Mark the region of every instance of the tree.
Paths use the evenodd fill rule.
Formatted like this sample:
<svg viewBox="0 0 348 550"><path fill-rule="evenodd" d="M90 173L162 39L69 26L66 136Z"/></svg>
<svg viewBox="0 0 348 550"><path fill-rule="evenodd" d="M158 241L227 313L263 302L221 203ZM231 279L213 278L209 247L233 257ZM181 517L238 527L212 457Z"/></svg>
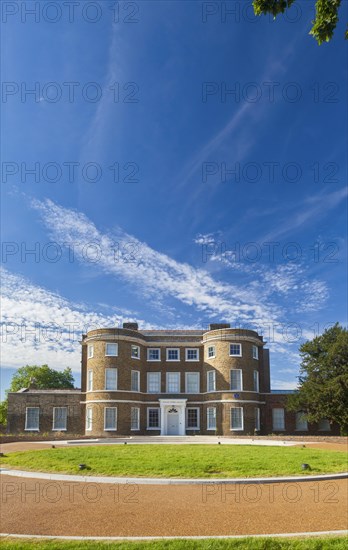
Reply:
<svg viewBox="0 0 348 550"><path fill-rule="evenodd" d="M7 399L1 402L0 403L0 425L4 425L5 426L7 422L7 408L8 404Z"/></svg>
<svg viewBox="0 0 348 550"><path fill-rule="evenodd" d="M68 367L62 371L57 371L48 367L48 365L36 366L38 365L27 365L24 367L19 368L12 378L9 392L15 392L20 390L20 389L29 387L31 383L34 383L37 389L74 389L74 380L71 369Z"/></svg>
<svg viewBox="0 0 348 550"><path fill-rule="evenodd" d="M317 0L315 5L316 9L316 13L310 33L317 41L320 46L323 43L331 40L338 21L338 12L341 4L341 0ZM296 0L253 0L254 13L258 16L269 13L273 15L274 19L281 13L290 8L295 1ZM348 29L345 34L345 38L348 39Z"/></svg>
<svg viewBox="0 0 348 550"><path fill-rule="evenodd" d="M304 411L309 422L317 422L323 418L327 418L331 423L335 422L340 425L342 433L347 433L348 429L348 331L337 323L333 327L327 330L321 335L310 341L305 342L300 348L300 352L302 359L300 371L298 392L290 396L288 400L287 409L295 411Z"/></svg>
<svg viewBox="0 0 348 550"><path fill-rule="evenodd" d="M18 391L23 388L27 388L31 385L35 385L35 388L40 389L74 389L74 380L71 369L68 367L62 371L57 371L48 367L48 365L36 366L38 365L26 365L26 366L19 368L12 378L10 388L5 393ZM4 401L0 402L0 424L6 424L7 418L7 410L8 402L7 397Z"/></svg>

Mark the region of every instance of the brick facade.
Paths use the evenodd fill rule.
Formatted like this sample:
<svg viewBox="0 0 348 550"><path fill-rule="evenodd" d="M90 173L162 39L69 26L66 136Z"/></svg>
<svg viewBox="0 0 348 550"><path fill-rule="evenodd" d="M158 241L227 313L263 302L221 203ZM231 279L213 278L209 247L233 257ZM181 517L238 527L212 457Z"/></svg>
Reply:
<svg viewBox="0 0 348 550"><path fill-rule="evenodd" d="M81 405L81 391L77 390L32 390L8 393L8 423L7 428L10 433L15 433L27 431L38 431L36 430L26 430L26 414L27 408L39 408L39 433L52 432L54 427L53 422L54 408L66 408L67 421L65 430L58 429L55 431L65 431L72 434L79 434L84 433L84 425L85 421Z"/></svg>
<svg viewBox="0 0 348 550"><path fill-rule="evenodd" d="M270 380L269 351L265 349L262 337L252 330L233 329L226 325L211 325L207 331L184 331L176 330L140 331L135 323L125 323L123 328L92 330L82 337L81 391L31 390L9 394L9 432L25 431L27 407L40 407L39 432L49 432L53 428L53 407L67 407L67 433L79 433L96 437L109 437L123 435L171 435L200 434L237 435L254 434L260 420L259 433L309 434L338 433L338 426L331 427L330 431L318 431L318 425L309 425L307 430L296 431L296 414L285 411L273 413L272 409L285 409L287 394L271 393ZM149 373L160 373L160 387L153 386L149 392L148 377ZM148 360L148 349L159 349L159 360ZM275 429L273 414L277 414L278 427L284 413L284 429ZM208 388L208 377L215 377L215 385ZM197 375L200 383L196 391ZM139 376L139 388L135 385ZM189 360L195 352L197 357ZM179 375L179 386L175 387Z"/></svg>

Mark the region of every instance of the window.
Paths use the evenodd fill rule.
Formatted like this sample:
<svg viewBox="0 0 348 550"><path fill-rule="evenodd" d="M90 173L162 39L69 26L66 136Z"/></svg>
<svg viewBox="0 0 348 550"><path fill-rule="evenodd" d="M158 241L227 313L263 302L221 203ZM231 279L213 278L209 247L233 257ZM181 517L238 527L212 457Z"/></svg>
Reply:
<svg viewBox="0 0 348 550"><path fill-rule="evenodd" d="M93 389L93 370L89 369L87 375L87 391L92 391Z"/></svg>
<svg viewBox="0 0 348 550"><path fill-rule="evenodd" d="M188 361L199 361L199 349L197 348L187 348L185 351L185 360Z"/></svg>
<svg viewBox="0 0 348 550"><path fill-rule="evenodd" d="M116 431L117 427L117 408L113 407L105 407L104 412L104 430L107 431Z"/></svg>
<svg viewBox="0 0 348 550"><path fill-rule="evenodd" d="M92 345L88 345L87 355L88 359L93 358L94 352L94 346Z"/></svg>
<svg viewBox="0 0 348 550"><path fill-rule="evenodd" d="M105 349L105 356L117 356L118 354L118 344L116 343L107 343Z"/></svg>
<svg viewBox="0 0 348 550"><path fill-rule="evenodd" d="M148 373L147 376L147 389L148 393L160 393L161 389L161 373L157 372L153 372L155 373Z"/></svg>
<svg viewBox="0 0 348 550"><path fill-rule="evenodd" d="M260 431L260 408L256 407L255 408L255 430Z"/></svg>
<svg viewBox="0 0 348 550"><path fill-rule="evenodd" d="M167 386L167 390L166 388L167 393L180 393L180 373L176 372L168 372L166 376Z"/></svg>
<svg viewBox="0 0 348 550"><path fill-rule="evenodd" d="M199 393L199 373L187 373L185 374L186 390L185 388L186 393Z"/></svg>
<svg viewBox="0 0 348 550"><path fill-rule="evenodd" d="M242 371L239 369L235 369L230 371L231 390L236 391L241 391L242 389Z"/></svg>
<svg viewBox="0 0 348 550"><path fill-rule="evenodd" d="M253 377L254 386L254 390L255 392L259 392L259 374L257 370L254 370Z"/></svg>
<svg viewBox="0 0 348 550"><path fill-rule="evenodd" d="M214 407L208 407L207 410L207 429L210 430L215 430L216 428L216 408Z"/></svg>
<svg viewBox="0 0 348 550"><path fill-rule="evenodd" d="M86 431L88 431L92 430L92 414L93 412L91 407L87 407L86 410Z"/></svg>
<svg viewBox="0 0 348 550"><path fill-rule="evenodd" d="M241 344L230 344L230 356L242 356L242 351Z"/></svg>
<svg viewBox="0 0 348 550"><path fill-rule="evenodd" d="M212 391L216 391L216 371L208 371L207 376L207 390L208 392Z"/></svg>
<svg viewBox="0 0 348 550"><path fill-rule="evenodd" d="M199 428L199 408L187 408L186 411L186 426L188 430L200 429Z"/></svg>
<svg viewBox="0 0 348 550"><path fill-rule="evenodd" d="M131 357L136 359L140 359L140 347L135 345L132 345L131 348Z"/></svg>
<svg viewBox="0 0 348 550"><path fill-rule="evenodd" d="M54 407L53 410L53 430L62 431L66 431L67 427L67 407Z"/></svg>
<svg viewBox="0 0 348 550"><path fill-rule="evenodd" d="M140 372L138 371L131 371L131 391L139 392L140 390Z"/></svg>
<svg viewBox="0 0 348 550"><path fill-rule="evenodd" d="M209 346L208 349L208 358L215 358L216 354L215 356L215 346Z"/></svg>
<svg viewBox="0 0 348 550"><path fill-rule="evenodd" d="M331 427L328 419L324 418L325 419L321 419L318 424L318 430L321 431L330 431L331 429Z"/></svg>
<svg viewBox="0 0 348 550"><path fill-rule="evenodd" d="M252 355L253 359L259 360L258 359L258 347L255 345L253 345L252 348Z"/></svg>
<svg viewBox="0 0 348 550"><path fill-rule="evenodd" d="M39 407L27 407L26 409L25 430L32 430L39 431Z"/></svg>
<svg viewBox="0 0 348 550"><path fill-rule="evenodd" d="M166 360L169 361L179 361L180 359L180 354L179 349L175 348L167 348L166 351Z"/></svg>
<svg viewBox="0 0 348 550"><path fill-rule="evenodd" d="M160 349L158 348L149 348L147 351L147 360L150 361L160 361Z"/></svg>
<svg viewBox="0 0 348 550"><path fill-rule="evenodd" d="M236 408L231 408L231 430L243 430L243 408L241 407L234 407Z"/></svg>
<svg viewBox="0 0 348 550"><path fill-rule="evenodd" d="M140 409L137 407L132 407L131 410L131 430L133 431L140 430Z"/></svg>
<svg viewBox="0 0 348 550"><path fill-rule="evenodd" d="M147 411L147 429L159 429L160 427L160 409L158 408L148 408Z"/></svg>
<svg viewBox="0 0 348 550"><path fill-rule="evenodd" d="M106 368L105 371L105 390L108 390L113 391L117 390L117 369L113 368Z"/></svg>
<svg viewBox="0 0 348 550"><path fill-rule="evenodd" d="M273 408L272 410L273 430L277 431L281 431L285 430L284 408Z"/></svg>
<svg viewBox="0 0 348 550"><path fill-rule="evenodd" d="M300 411L296 413L296 428L294 428L298 431L307 431L308 429L308 425L306 417L304 412L302 411Z"/></svg>

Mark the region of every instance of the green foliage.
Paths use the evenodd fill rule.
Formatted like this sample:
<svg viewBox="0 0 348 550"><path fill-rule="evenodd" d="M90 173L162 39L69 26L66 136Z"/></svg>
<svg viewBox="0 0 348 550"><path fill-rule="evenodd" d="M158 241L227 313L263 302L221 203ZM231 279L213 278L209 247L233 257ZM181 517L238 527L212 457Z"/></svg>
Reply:
<svg viewBox="0 0 348 550"><path fill-rule="evenodd" d="M238 550L346 550L348 538L344 536L326 536L328 537L280 538L273 537L263 538L255 538L219 539L213 538L196 540L182 539L171 540L164 538L160 540L144 541L93 541L89 540L81 541L43 540L11 539L7 537L1 543L1 549L6 550L225 550L229 549Z"/></svg>
<svg viewBox="0 0 348 550"><path fill-rule="evenodd" d="M312 22L313 25L310 33L317 41L320 46L324 42L330 42L339 19L338 12L341 4L341 0L317 0L315 6L315 18ZM291 7L295 0L253 0L254 13L259 16L268 13L272 14L274 18L278 15ZM345 38L348 39L348 29L345 34Z"/></svg>
<svg viewBox="0 0 348 550"><path fill-rule="evenodd" d="M0 403L0 425L6 426L7 424L7 412L8 404L7 399L1 402Z"/></svg>
<svg viewBox="0 0 348 550"><path fill-rule="evenodd" d="M57 371L48 367L48 365L36 366L38 365L27 365L24 367L19 368L12 378L10 389L9 391L14 392L18 391L23 388L27 388L33 381L37 389L74 389L74 380L71 369L68 367L62 371Z"/></svg>
<svg viewBox="0 0 348 550"><path fill-rule="evenodd" d="M336 323L334 327L327 330L321 335L303 344L300 349L302 359L299 380L299 391L288 398L288 406L289 410L304 410L309 422L316 422L325 417L331 422L339 423L342 433L348 432L348 331Z"/></svg>
<svg viewBox="0 0 348 550"><path fill-rule="evenodd" d="M74 380L71 368L68 367L62 371L57 371L48 367L48 365L36 366L38 365L26 365L26 366L19 368L12 378L10 388L5 392L16 392L23 388L28 388L31 384L35 384L36 389L74 389ZM0 424L7 425L8 402L7 398L2 402L0 402Z"/></svg>

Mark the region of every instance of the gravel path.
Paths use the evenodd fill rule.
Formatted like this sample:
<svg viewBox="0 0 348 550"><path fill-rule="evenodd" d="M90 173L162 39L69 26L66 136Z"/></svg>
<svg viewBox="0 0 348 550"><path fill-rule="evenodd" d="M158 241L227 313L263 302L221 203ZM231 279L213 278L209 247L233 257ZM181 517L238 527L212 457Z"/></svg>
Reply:
<svg viewBox="0 0 348 550"><path fill-rule="evenodd" d="M48 481L33 479L25 479L2 475L1 532L38 535L103 536L194 536L239 535L265 533L281 533L338 530L348 529L348 481L344 480L297 483L280 483L268 485L234 485L224 486L218 483L211 486L190 485L162 486L127 484L102 484Z"/></svg>

